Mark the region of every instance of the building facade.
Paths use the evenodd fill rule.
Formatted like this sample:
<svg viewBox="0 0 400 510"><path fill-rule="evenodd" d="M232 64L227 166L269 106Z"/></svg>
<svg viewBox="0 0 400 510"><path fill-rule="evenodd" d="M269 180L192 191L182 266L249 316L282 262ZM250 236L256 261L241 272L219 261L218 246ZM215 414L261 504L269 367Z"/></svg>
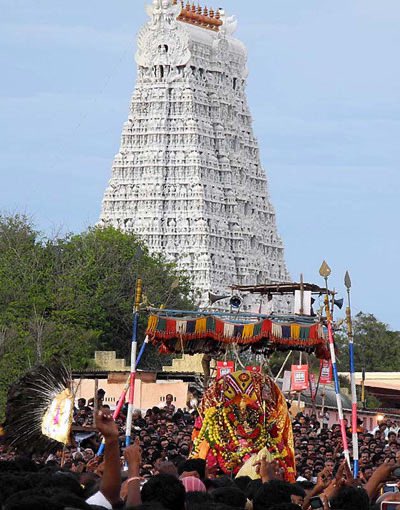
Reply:
<svg viewBox="0 0 400 510"><path fill-rule="evenodd" d="M133 232L143 239L152 252L161 252L174 261L192 277L194 286L205 296L208 290L217 293L225 292L232 283L249 284L289 281L289 277L284 261L283 244L277 232L274 210L268 196L266 175L260 161L259 147L252 128L252 120L246 98L247 54L244 44L234 37L237 22L234 17L227 17L223 10L213 11L170 0L155 0L147 9L150 19L139 33L136 57L138 75L127 122L123 126L120 150L114 159L111 178L103 200L100 225L112 225L124 231Z"/></svg>

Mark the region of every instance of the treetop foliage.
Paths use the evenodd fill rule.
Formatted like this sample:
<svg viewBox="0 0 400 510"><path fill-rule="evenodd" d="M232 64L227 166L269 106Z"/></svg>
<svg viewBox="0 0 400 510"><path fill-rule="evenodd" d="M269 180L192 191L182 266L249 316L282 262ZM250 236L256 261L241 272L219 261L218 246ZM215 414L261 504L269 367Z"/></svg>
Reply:
<svg viewBox="0 0 400 510"><path fill-rule="evenodd" d="M396 331L391 331L386 324L381 322L372 314L368 314L360 312L353 319L354 350L355 364L356 371L361 371L364 366L368 372L391 371L398 371L400 366L400 332ZM336 342L338 349L338 360L339 370L348 372L349 364L348 339L345 334L341 335L336 335Z"/></svg>
<svg viewBox="0 0 400 510"><path fill-rule="evenodd" d="M113 228L92 228L80 234L72 234L49 239L35 229L30 220L23 216L0 216L0 394L17 377L25 370L38 362L45 362L55 357L75 369L86 366L96 350L116 350L118 356L128 358L132 329L132 311L137 277L142 278L144 292L149 302L157 306L164 303L171 307L187 309L192 308L190 281L188 276L178 271L174 264L166 261L161 254L152 256L142 242L132 234L123 233ZM160 368L160 361L155 350L149 347L149 352L142 362L150 368ZM139 337L142 341L146 318L142 317Z"/></svg>

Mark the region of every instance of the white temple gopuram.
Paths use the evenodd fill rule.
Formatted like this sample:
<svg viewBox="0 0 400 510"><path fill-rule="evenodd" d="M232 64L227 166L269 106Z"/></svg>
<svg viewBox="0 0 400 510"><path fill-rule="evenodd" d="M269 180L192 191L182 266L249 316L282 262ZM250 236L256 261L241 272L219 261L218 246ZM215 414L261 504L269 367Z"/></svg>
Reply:
<svg viewBox="0 0 400 510"><path fill-rule="evenodd" d="M123 126L120 150L114 159L111 178L103 200L100 225L111 225L125 231L133 232L143 239L152 252L161 252L191 276L195 287L205 294L208 290L217 293L225 292L231 284L251 284L289 281L289 277L284 260L283 244L277 232L274 210L268 196L266 175L261 164L258 144L252 129L252 120L246 98L247 54L245 45L233 36L238 22L221 10L215 11L171 0L154 0L147 10L150 19L139 33L136 57L138 75L127 122Z"/></svg>

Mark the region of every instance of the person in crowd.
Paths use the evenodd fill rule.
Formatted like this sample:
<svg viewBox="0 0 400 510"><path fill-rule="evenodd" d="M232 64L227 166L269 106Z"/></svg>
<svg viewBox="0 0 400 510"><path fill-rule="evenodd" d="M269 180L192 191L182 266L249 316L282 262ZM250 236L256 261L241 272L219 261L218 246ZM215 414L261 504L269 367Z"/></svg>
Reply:
<svg viewBox="0 0 400 510"><path fill-rule="evenodd" d="M175 412L175 405L173 404L174 398L172 394L167 394L165 398L166 400L166 405L164 406L164 410L167 411L168 414L173 415Z"/></svg>
<svg viewBox="0 0 400 510"><path fill-rule="evenodd" d="M386 420L373 432L359 432L360 474L355 481L344 457L339 424L321 426L316 415L297 414L293 422L293 430L298 479L295 484L284 483L282 468L278 463L261 460L257 466L260 476L259 481L243 477L235 479L217 472L209 473L205 461L200 459L190 459L191 437L196 413L186 413L174 407L172 395L167 395L165 408L154 407L142 415L140 410L134 411L133 422L134 443L125 449L125 415L114 421L109 406L100 406L96 421L97 432L96 443L91 444L92 438L82 440L80 444L46 453L33 453L27 459L0 442L0 505L3 510L83 508L113 508L165 510L227 510L231 509L280 510L309 509L312 498L317 498L322 509L353 510L370 510L375 501L397 496L380 496L381 487L387 482L396 482L400 480L395 470L400 467L400 439L392 421ZM93 421L93 412L84 399L79 399L74 414L74 424L82 426ZM105 439L105 453L103 458L94 455L101 437ZM347 429L349 444L351 450L351 430Z"/></svg>

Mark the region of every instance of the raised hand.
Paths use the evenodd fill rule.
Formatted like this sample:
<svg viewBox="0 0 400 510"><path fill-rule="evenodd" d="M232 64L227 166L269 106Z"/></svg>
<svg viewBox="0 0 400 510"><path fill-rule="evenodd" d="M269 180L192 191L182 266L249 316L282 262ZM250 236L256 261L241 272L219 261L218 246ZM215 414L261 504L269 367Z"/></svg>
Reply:
<svg viewBox="0 0 400 510"><path fill-rule="evenodd" d="M346 484L346 475L345 473L347 462L345 459L340 465L337 471L336 476L329 484L325 489L323 493L327 498L329 500L336 495L340 487Z"/></svg>
<svg viewBox="0 0 400 510"><path fill-rule="evenodd" d="M330 471L326 466L322 471L318 473L316 486L320 489L320 493L321 492L327 488L330 483L332 478L331 475Z"/></svg>
<svg viewBox="0 0 400 510"><path fill-rule="evenodd" d="M96 416L96 427L99 432L103 435L106 441L114 439L118 440L119 434L118 427L114 420L110 411L106 410L100 410Z"/></svg>
<svg viewBox="0 0 400 510"><path fill-rule="evenodd" d="M271 480L284 480L284 469L280 466L279 462L275 460L268 462L265 457L263 457L252 465L256 468L256 472L260 475L261 480L265 483Z"/></svg>
<svg viewBox="0 0 400 510"><path fill-rule="evenodd" d="M129 466L133 464L135 464L140 465L142 461L142 454L140 446L140 441L138 437L137 436L133 444L127 447L124 452L124 458L128 465Z"/></svg>
<svg viewBox="0 0 400 510"><path fill-rule="evenodd" d="M87 462L86 466L86 470L88 471L92 471L94 472L97 468L101 460L99 457L94 457Z"/></svg>

